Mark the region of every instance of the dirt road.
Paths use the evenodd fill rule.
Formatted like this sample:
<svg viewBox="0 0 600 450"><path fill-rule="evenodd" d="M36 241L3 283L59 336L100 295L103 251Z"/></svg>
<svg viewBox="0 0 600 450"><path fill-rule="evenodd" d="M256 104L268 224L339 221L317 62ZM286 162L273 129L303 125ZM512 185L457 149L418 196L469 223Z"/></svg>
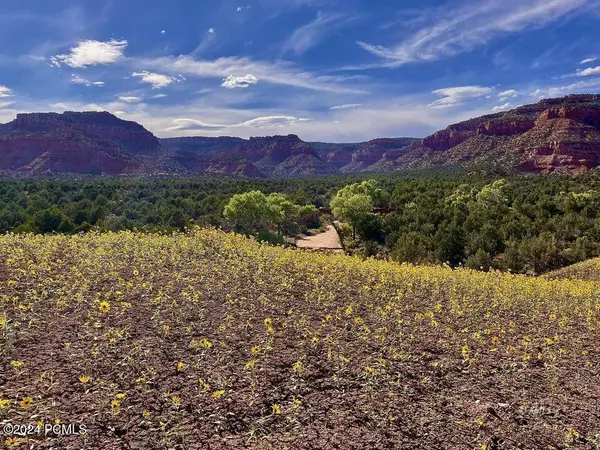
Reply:
<svg viewBox="0 0 600 450"><path fill-rule="evenodd" d="M325 232L312 236L305 237L296 241L296 247L319 250L326 250L338 253L343 253L343 249L337 232L333 225L328 225L328 226Z"/></svg>

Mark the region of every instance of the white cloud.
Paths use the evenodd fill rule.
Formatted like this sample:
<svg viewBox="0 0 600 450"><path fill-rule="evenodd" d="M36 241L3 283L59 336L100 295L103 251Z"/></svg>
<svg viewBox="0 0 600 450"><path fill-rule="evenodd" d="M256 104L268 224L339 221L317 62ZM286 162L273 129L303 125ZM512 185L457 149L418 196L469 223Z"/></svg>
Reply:
<svg viewBox="0 0 600 450"><path fill-rule="evenodd" d="M302 93L288 98L278 107L251 109L239 108L224 100L230 93L216 90L216 96L172 104L148 103L128 103L115 99L114 102L95 104L79 103L66 103L63 110L104 110L112 112L122 111L121 118L139 122L159 137L190 136L196 135L213 136L229 135L247 138L253 136L293 133L308 141L343 142L361 142L378 137L409 136L421 137L426 136L453 123L490 113L490 106L485 102L474 102L462 108L427 108L427 96L416 94L399 97L386 97L379 100L374 99L360 108L340 110L332 112L327 109L336 95L325 95L319 92L312 94ZM25 112L58 109L45 103L27 104L21 102L19 111L8 109L0 111L0 117L11 121L17 112ZM239 98L240 93L231 93L232 98ZM315 101L320 105L317 112L315 108Z"/></svg>
<svg viewBox="0 0 600 450"><path fill-rule="evenodd" d="M161 74L148 72L149 71L143 71L141 72L136 72L132 73L132 76L137 77L141 77L142 82L151 84L153 89L158 89L163 88L169 85L178 80L177 78Z"/></svg>
<svg viewBox="0 0 600 450"><path fill-rule="evenodd" d="M339 105L331 107L330 110L341 110L358 108L359 107L363 105L361 104L342 104L344 105Z"/></svg>
<svg viewBox="0 0 600 450"><path fill-rule="evenodd" d="M292 52L296 54L302 54L319 44L319 43L335 30L351 21L348 17L342 14L324 14L319 12L316 19L306 25L299 28L294 31L288 40L283 44L283 52Z"/></svg>
<svg viewBox="0 0 600 450"><path fill-rule="evenodd" d="M61 112L68 111L92 111L101 112L106 111L109 109L95 103L85 104L83 105L79 103L70 103L58 102L50 105L51 109L55 111Z"/></svg>
<svg viewBox="0 0 600 450"><path fill-rule="evenodd" d="M262 82L291 86L318 91L323 91L341 93L365 93L363 84L360 88L348 86L347 82L353 79L352 77L332 76L319 76L315 74L297 69L295 65L283 62L276 62L272 63L252 60L248 58L224 57L212 61L206 60L199 60L186 56L178 57L164 57L146 60L142 59L133 60L134 64L146 68L154 68L177 74L183 74L196 77L217 78L225 78L234 73L254 74Z"/></svg>
<svg viewBox="0 0 600 450"><path fill-rule="evenodd" d="M587 64L595 61L599 58L595 57L590 57L592 58L587 58L583 60L578 64L582 65Z"/></svg>
<svg viewBox="0 0 600 450"><path fill-rule="evenodd" d="M506 111L512 109L512 107L511 103L508 102L504 104L496 106L492 108L492 112L501 112Z"/></svg>
<svg viewBox="0 0 600 450"><path fill-rule="evenodd" d="M361 47L384 60L379 66L393 67L416 61L432 61L470 51L504 35L520 32L528 28L540 28L570 14L583 12L595 2L587 0L482 0L477 2L464 2L459 8L451 8L447 5L433 10L424 11L422 20L428 23L402 42L390 47L359 42ZM366 68L370 66L363 66L352 69Z"/></svg>
<svg viewBox="0 0 600 450"><path fill-rule="evenodd" d="M440 108L452 107L460 104L464 101L484 97L492 93L494 89L490 87L476 86L462 86L460 87L455 87L440 89L433 91L432 94L443 97L428 105L429 107Z"/></svg>
<svg viewBox="0 0 600 450"><path fill-rule="evenodd" d="M88 66L99 65L104 65L114 63L121 59L128 44L126 40L118 41L114 40L103 42L92 40L88 40L80 41L77 46L71 48L69 53L51 57L52 65L59 68L63 63L74 68L84 68Z"/></svg>
<svg viewBox="0 0 600 450"><path fill-rule="evenodd" d="M0 102L0 109L2 109L14 104L16 102L14 101L7 101L5 102Z"/></svg>
<svg viewBox="0 0 600 450"><path fill-rule="evenodd" d="M281 127L299 122L309 121L312 119L306 118L300 118L293 116L266 116L264 117L258 117L242 123L238 125L242 127L263 128L270 127L274 126Z"/></svg>
<svg viewBox="0 0 600 450"><path fill-rule="evenodd" d="M211 27L208 31L210 34L214 34L215 33L215 29Z"/></svg>
<svg viewBox="0 0 600 450"><path fill-rule="evenodd" d="M537 98L551 98L558 97L570 94L585 93L589 93L590 90L600 88L600 78L595 78L577 82L568 85L558 86L554 86L543 88L539 88L534 91L530 95Z"/></svg>
<svg viewBox="0 0 600 450"><path fill-rule="evenodd" d="M142 101L143 99L139 97L135 96L119 96L118 99L126 103L138 103Z"/></svg>
<svg viewBox="0 0 600 450"><path fill-rule="evenodd" d="M92 86L96 86L103 87L105 83L101 81L97 81L93 82L89 80L74 74L72 74L71 83L74 84L78 84L88 86L88 87Z"/></svg>
<svg viewBox="0 0 600 450"><path fill-rule="evenodd" d="M161 33L161 35L165 35L166 34L166 30L162 30Z"/></svg>
<svg viewBox="0 0 600 450"><path fill-rule="evenodd" d="M151 99L160 99L165 98L168 96L165 94L157 94L153 96L152 95Z"/></svg>
<svg viewBox="0 0 600 450"><path fill-rule="evenodd" d="M596 67L583 69L583 70L579 69L576 73L577 76L591 76L600 75L600 65Z"/></svg>
<svg viewBox="0 0 600 450"><path fill-rule="evenodd" d="M13 95L13 91L9 88L5 86L1 85L0 86L0 98L10 97Z"/></svg>
<svg viewBox="0 0 600 450"><path fill-rule="evenodd" d="M299 122L303 122L311 120L307 118L300 118L293 116L262 116L239 123L231 124L213 124L204 122L199 120L184 118L173 119L174 126L173 126L168 129L169 131L182 130L189 130L196 129L196 130L207 129L249 128L263 129L266 128L279 128Z"/></svg>
<svg viewBox="0 0 600 450"><path fill-rule="evenodd" d="M221 86L229 89L242 88L246 88L251 85L255 84L259 81L257 77L251 74L246 75L241 77L229 76L225 80L224 78Z"/></svg>
<svg viewBox="0 0 600 450"><path fill-rule="evenodd" d="M519 94L519 92L513 89L511 89L499 93L497 97L501 100L505 100L509 98L513 98L518 96Z"/></svg>

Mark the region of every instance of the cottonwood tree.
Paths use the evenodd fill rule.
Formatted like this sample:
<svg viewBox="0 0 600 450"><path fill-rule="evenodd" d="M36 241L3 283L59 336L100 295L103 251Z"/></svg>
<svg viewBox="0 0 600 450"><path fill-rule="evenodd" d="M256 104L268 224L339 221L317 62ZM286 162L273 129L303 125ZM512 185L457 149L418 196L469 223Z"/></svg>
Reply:
<svg viewBox="0 0 600 450"><path fill-rule="evenodd" d="M356 236L356 227L361 220L373 212L373 197L378 191L374 186L374 181L370 180L361 183L357 183L346 186L339 191L337 193L330 203L332 211L335 216L340 217L348 221L352 228L352 235L354 240Z"/></svg>

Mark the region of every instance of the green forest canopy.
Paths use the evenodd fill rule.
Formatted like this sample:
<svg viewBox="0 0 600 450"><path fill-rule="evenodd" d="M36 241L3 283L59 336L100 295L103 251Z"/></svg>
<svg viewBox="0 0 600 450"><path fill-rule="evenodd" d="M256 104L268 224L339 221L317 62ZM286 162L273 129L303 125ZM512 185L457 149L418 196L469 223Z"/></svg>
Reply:
<svg viewBox="0 0 600 450"><path fill-rule="evenodd" d="M445 263L486 269L492 267L519 272L542 272L600 255L600 177L596 171L573 177L545 176L518 176L501 179L489 176L429 173L395 174L362 177L355 175L272 180L258 180L227 177L175 178L86 178L60 177L29 179L5 179L0 182L0 232L69 233L83 232L93 228L101 231L132 229L150 232L167 232L183 229L194 224L234 229L232 223L223 216L225 208L235 194L260 191L267 197L276 192L286 196L271 196L283 211L288 205L327 207L338 192L346 186L372 178L379 193L372 201L373 206L390 206L396 213L381 217L368 214L353 221L359 241L375 244L399 261ZM336 212L335 200L331 205Z"/></svg>

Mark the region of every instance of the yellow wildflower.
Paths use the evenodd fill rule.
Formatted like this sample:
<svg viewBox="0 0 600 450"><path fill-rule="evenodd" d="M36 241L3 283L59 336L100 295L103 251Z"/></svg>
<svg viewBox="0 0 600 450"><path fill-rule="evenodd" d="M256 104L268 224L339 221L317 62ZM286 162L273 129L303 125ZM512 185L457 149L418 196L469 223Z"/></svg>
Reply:
<svg viewBox="0 0 600 450"><path fill-rule="evenodd" d="M27 409L32 404L33 400L31 397L24 397L19 403L22 408Z"/></svg>
<svg viewBox="0 0 600 450"><path fill-rule="evenodd" d="M218 399L222 397L224 395L225 391L226 390L217 390L219 391L215 391L212 395L213 400L214 399Z"/></svg>

